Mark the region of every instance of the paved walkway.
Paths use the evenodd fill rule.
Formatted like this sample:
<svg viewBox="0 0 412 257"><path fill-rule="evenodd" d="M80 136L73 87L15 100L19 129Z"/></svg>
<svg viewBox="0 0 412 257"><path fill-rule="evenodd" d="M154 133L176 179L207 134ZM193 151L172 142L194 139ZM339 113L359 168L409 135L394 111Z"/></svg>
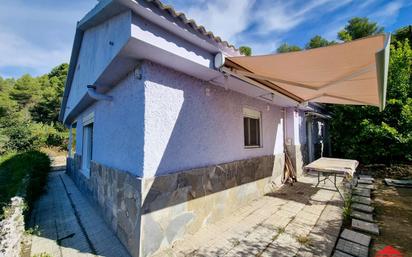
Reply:
<svg viewBox="0 0 412 257"><path fill-rule="evenodd" d="M47 192L40 198L36 204L32 214L31 221L32 226L38 226L40 234L32 236L31 252L31 256L42 253L47 253L54 257L112 256L117 257L124 256L129 257L129 255L124 247L88 202L82 195L68 176L63 172L53 172L49 177Z"/></svg>
<svg viewBox="0 0 412 257"><path fill-rule="evenodd" d="M214 224L209 224L193 235L188 235L182 240L178 241L170 248L158 253L155 257L172 256L281 256L330 256L340 230L342 220L341 211L342 200L331 183L321 184L316 188L316 177L306 176L292 186L285 186L273 193L260 198L245 206L241 207L232 215ZM55 172L50 175L47 192L38 201L33 212L31 223L39 226L40 236L32 236L31 256L45 252L54 257L79 256L129 256L123 246L88 202L81 194L68 176L62 172Z"/></svg>
<svg viewBox="0 0 412 257"><path fill-rule="evenodd" d="M306 256L330 256L340 231L342 220L342 200L331 182L322 183L317 187L315 187L318 178L306 176L292 186L285 186L273 193L265 196L237 210L233 215L213 224L207 225L195 234L185 236L183 240L178 241L170 248L158 253L155 257L172 256L258 256L264 257L269 256Z"/></svg>
<svg viewBox="0 0 412 257"><path fill-rule="evenodd" d="M61 171L66 169L66 161L67 157L65 156L49 156L51 160L51 167L53 171Z"/></svg>

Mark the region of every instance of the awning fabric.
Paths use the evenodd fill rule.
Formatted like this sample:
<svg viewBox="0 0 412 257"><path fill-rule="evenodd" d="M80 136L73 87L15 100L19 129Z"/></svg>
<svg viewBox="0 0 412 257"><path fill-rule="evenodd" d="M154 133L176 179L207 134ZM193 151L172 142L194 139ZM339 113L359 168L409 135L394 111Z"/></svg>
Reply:
<svg viewBox="0 0 412 257"><path fill-rule="evenodd" d="M252 80L283 94L298 102L313 102L339 104L364 105L378 106L382 111L385 107L387 78L389 58L390 35L381 34L345 43L319 48L296 52L246 57L227 57L221 70L241 79Z"/></svg>

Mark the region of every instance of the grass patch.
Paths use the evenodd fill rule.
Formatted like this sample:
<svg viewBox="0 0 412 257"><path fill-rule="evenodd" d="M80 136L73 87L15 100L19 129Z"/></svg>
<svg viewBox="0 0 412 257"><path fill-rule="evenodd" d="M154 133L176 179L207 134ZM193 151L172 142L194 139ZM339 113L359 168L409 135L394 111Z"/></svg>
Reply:
<svg viewBox="0 0 412 257"><path fill-rule="evenodd" d="M41 233L40 229L38 225L34 225L36 226L29 228L25 230L26 235L33 235L40 236L41 234Z"/></svg>
<svg viewBox="0 0 412 257"><path fill-rule="evenodd" d="M308 236L298 235L297 237L296 235L296 240L297 240L299 244L306 246L310 246L311 244L311 240Z"/></svg>
<svg viewBox="0 0 412 257"><path fill-rule="evenodd" d="M343 217L343 222L344 226L348 226L350 224L352 211L352 206L351 208L352 203L352 199L351 194L346 194L344 197L344 204L342 213Z"/></svg>
<svg viewBox="0 0 412 257"><path fill-rule="evenodd" d="M284 233L285 232L285 228L283 227L277 227L276 230L278 234L279 235Z"/></svg>
<svg viewBox="0 0 412 257"><path fill-rule="evenodd" d="M29 152L17 153L10 153L0 157L0 215L3 211L3 207L7 206L13 196L22 196L25 200L30 210L34 201L42 192L47 180L47 176L50 171L50 158L45 154L38 151L27 151Z"/></svg>
<svg viewBox="0 0 412 257"><path fill-rule="evenodd" d="M232 245L232 247L238 246L240 243L241 242L237 239L231 239L229 240Z"/></svg>

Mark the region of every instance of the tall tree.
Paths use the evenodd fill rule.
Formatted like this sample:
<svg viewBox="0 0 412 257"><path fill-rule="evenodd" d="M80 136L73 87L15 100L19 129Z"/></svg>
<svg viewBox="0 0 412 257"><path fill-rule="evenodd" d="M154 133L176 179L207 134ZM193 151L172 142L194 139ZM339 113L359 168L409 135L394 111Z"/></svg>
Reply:
<svg viewBox="0 0 412 257"><path fill-rule="evenodd" d="M245 46L241 46L239 49L240 53L246 56L250 56L252 55L252 51L251 47Z"/></svg>
<svg viewBox="0 0 412 257"><path fill-rule="evenodd" d="M395 33L393 33L392 37L391 42L393 42L396 47L396 41L403 41L406 39L408 39L410 45L412 48L412 25L408 25L410 26L407 26L397 29Z"/></svg>
<svg viewBox="0 0 412 257"><path fill-rule="evenodd" d="M35 78L31 77L31 76L27 74L20 77L22 78L17 79L12 90L11 89L10 95L13 100L17 101L21 109L25 108L28 105L38 99L38 95L40 91L40 86L39 81Z"/></svg>
<svg viewBox="0 0 412 257"><path fill-rule="evenodd" d="M361 18L362 17L356 17L351 19L350 19L344 29L339 32L338 33L338 38L341 40L346 42L364 37L381 33L384 31L384 28L379 26L376 22L369 21L369 19L365 17Z"/></svg>
<svg viewBox="0 0 412 257"><path fill-rule="evenodd" d="M30 110L31 116L34 121L39 122L50 125L58 122L58 115L60 110L60 106L64 88L65 81L67 76L68 68L68 64L61 64L53 69L50 73L46 75L39 78L41 82L42 91L41 98Z"/></svg>
<svg viewBox="0 0 412 257"><path fill-rule="evenodd" d="M335 44L337 43L334 41L329 41L326 39L318 35L316 35L316 36L310 39L309 43L306 44L305 48L307 49L311 49L316 48L323 47Z"/></svg>
<svg viewBox="0 0 412 257"><path fill-rule="evenodd" d="M284 53L289 52L300 51L302 50L299 46L295 45L290 45L286 43L281 44L279 47L278 47L276 51L279 53Z"/></svg>
<svg viewBox="0 0 412 257"><path fill-rule="evenodd" d="M19 151L30 148L34 148L46 146L58 146L63 147L68 135L67 131L57 120L62 96L68 68L68 64L62 64L53 69L48 74L37 77L32 77L29 75L24 75L18 79L6 79L0 78L0 155L5 152L10 150Z"/></svg>

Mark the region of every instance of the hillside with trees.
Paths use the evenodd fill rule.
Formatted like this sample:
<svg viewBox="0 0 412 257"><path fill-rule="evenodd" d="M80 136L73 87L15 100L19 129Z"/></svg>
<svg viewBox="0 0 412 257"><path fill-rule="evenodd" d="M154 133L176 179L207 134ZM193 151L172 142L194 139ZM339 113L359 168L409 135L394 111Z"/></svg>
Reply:
<svg viewBox="0 0 412 257"><path fill-rule="evenodd" d="M33 77L27 74L17 79L7 79L0 77L0 155L6 152L21 151L46 147L52 147L63 148L67 141L68 135L67 131L62 124L58 122L58 116L66 78L68 69L68 64L62 64L52 69L48 74L37 77Z"/></svg>

